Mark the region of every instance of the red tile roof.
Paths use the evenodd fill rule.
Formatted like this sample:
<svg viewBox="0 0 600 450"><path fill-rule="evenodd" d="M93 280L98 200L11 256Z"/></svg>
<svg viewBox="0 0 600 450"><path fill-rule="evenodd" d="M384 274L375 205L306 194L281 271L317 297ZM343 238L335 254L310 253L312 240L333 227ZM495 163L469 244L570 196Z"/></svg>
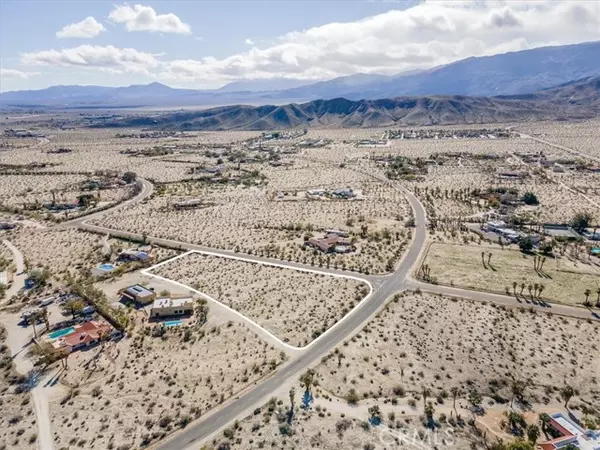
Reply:
<svg viewBox="0 0 600 450"><path fill-rule="evenodd" d="M94 321L89 321L76 328L75 332L64 337L62 341L66 346L71 347L83 344L88 344L99 339L101 332L107 333L110 332L111 327L107 324Z"/></svg>

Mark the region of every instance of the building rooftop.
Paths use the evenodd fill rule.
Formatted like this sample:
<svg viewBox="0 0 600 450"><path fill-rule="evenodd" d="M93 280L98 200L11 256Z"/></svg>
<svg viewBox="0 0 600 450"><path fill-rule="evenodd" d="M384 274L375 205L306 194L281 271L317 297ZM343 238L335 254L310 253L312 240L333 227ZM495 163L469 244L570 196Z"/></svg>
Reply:
<svg viewBox="0 0 600 450"><path fill-rule="evenodd" d="M193 297L177 298L166 298L157 298L154 302L152 308L155 309L171 307L180 307L187 306L191 303L193 303Z"/></svg>
<svg viewBox="0 0 600 450"><path fill-rule="evenodd" d="M143 297L150 296L154 295L154 292L140 285L132 285L134 286L130 286L123 291L123 293L128 294L132 296Z"/></svg>

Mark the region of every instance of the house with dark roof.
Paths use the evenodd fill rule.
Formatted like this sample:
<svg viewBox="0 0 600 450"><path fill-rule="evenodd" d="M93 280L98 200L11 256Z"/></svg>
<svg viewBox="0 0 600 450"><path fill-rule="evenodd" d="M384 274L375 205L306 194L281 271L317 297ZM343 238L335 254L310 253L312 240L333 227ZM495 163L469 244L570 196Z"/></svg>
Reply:
<svg viewBox="0 0 600 450"><path fill-rule="evenodd" d="M351 240L347 238L339 236L338 234L328 234L322 238L311 238L306 241L304 245L317 249L324 253L348 253L354 251L355 247Z"/></svg>

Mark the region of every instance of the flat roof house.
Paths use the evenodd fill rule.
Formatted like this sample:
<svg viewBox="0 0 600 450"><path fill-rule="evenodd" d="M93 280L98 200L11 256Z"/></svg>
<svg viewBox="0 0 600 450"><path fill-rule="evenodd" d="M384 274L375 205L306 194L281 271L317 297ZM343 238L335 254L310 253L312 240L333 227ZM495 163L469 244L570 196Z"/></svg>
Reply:
<svg viewBox="0 0 600 450"><path fill-rule="evenodd" d="M600 450L600 432L596 430L586 430L572 419L569 415L559 412L550 415L551 419L549 424L556 432L560 436L552 440L540 443L540 447L544 450L557 450L571 444L577 448L583 450Z"/></svg>
<svg viewBox="0 0 600 450"><path fill-rule="evenodd" d="M155 300L156 296L155 292L144 287L140 285L135 285L127 287L119 292L121 296L138 304L144 305L150 303Z"/></svg>
<svg viewBox="0 0 600 450"><path fill-rule="evenodd" d="M150 318L191 315L193 312L194 299L190 297L184 298L157 298L154 302L150 312Z"/></svg>

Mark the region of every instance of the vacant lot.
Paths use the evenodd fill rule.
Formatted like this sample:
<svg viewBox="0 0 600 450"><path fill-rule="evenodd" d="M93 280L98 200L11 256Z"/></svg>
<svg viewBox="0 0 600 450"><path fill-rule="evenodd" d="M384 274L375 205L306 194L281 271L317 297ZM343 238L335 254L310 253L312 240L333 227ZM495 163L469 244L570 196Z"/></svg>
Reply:
<svg viewBox="0 0 600 450"><path fill-rule="evenodd" d="M575 402L597 407L600 403L598 384L600 377L600 361L590 357L590 349L598 350L597 335L600 330L598 324L521 310L507 310L491 305L427 294L404 293L398 296L356 336L339 348L339 352L330 354L318 368L322 387L337 396L345 396L354 388L359 398L413 395L418 399L424 387L431 390L429 397L439 402L452 404L451 389L458 386L464 394L468 390L476 390L499 401L510 401L509 385L512 378L533 383L524 395L532 403L561 402L556 390L567 383L580 391Z"/></svg>
<svg viewBox="0 0 600 450"><path fill-rule="evenodd" d="M7 449L15 448L22 449L37 449L37 433L36 420L29 392L22 393L17 390L21 377L15 370L10 351L5 343L6 337L6 329L0 324L0 411L0 448Z"/></svg>
<svg viewBox="0 0 600 450"><path fill-rule="evenodd" d="M394 448L394 436L407 436L412 438L414 432L425 434L425 428L417 416L401 415L399 410L395 414L398 419L390 424L391 430L384 431L381 427L370 426L367 420L369 414L351 410L340 412L327 406L318 406L310 411L297 408L291 424L287 424L289 408L289 398L278 400L274 398L252 415L230 427L212 441L212 445L205 447L210 450L229 448L237 450L247 450L259 448L274 448L287 450L317 448L325 450L351 449L356 450ZM452 440L448 440L449 449L465 449L474 441L458 429ZM411 439L406 439L398 448L409 450L422 450L424 444L413 443ZM440 446L447 436L440 430L437 437ZM435 442L432 433L430 442Z"/></svg>
<svg viewBox="0 0 600 450"><path fill-rule="evenodd" d="M594 295L600 286L600 274L595 266L574 261L565 256L557 259L548 257L541 271L534 270L533 256L525 254L517 250L500 249L496 246L458 245L434 243L430 246L425 263L431 267L431 275L437 282L462 287L505 293L507 286L513 294L513 282L517 282L517 293L525 299L529 299L529 284L533 288L536 284L544 286L542 297L555 302L570 304L580 304L585 300L584 291L588 288ZM492 253L491 266L487 264L489 253ZM485 268L482 262L482 252L485 252ZM521 286L524 282L525 287L521 295Z"/></svg>
<svg viewBox="0 0 600 450"><path fill-rule="evenodd" d="M108 344L103 350L99 348L71 355L68 362L70 371L62 378L62 393L49 405L56 448L69 448L104 449L126 445L130 448L139 448L163 438L166 434L186 425L189 421L201 416L250 384L273 370L282 362L281 355L242 326L235 324L213 327L209 325L189 330L173 328L160 337L148 330L117 344Z"/></svg>
<svg viewBox="0 0 600 450"><path fill-rule="evenodd" d="M284 341L296 346L304 346L314 339L338 321L368 293L368 287L363 283L355 280L305 272L225 258L193 253L166 264L154 270L155 274L186 284L216 299L250 318Z"/></svg>

